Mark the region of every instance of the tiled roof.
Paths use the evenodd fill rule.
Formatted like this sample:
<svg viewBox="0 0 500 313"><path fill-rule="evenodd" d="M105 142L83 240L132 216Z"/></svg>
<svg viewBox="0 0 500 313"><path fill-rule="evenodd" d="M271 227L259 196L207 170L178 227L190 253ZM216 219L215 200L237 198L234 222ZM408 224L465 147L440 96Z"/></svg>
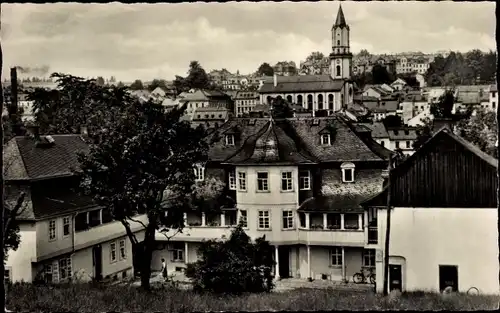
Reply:
<svg viewBox="0 0 500 313"><path fill-rule="evenodd" d="M282 151L300 151L300 155L305 155L310 161L327 162L360 161L380 161L385 158L376 153L350 128L345 120L339 116L329 116L331 117L319 118L306 117L298 118L290 118L283 121L277 121L273 127L273 131L283 142L287 142L286 148L282 148ZM228 160L240 151L240 148L246 143L255 142L261 136L268 125L269 119L260 118L258 119L244 118L230 119L209 137L216 142L212 146L209 153L209 159L213 161L222 162ZM242 132L235 138L235 146L226 146L223 137L225 132L237 126ZM320 133L330 127L334 130L331 137L332 145L320 145ZM313 125L313 121L318 123ZM296 147L291 147L292 143ZM245 152L248 156L250 152ZM291 138L291 141L285 138ZM253 122L256 124L248 124Z"/></svg>
<svg viewBox="0 0 500 313"><path fill-rule="evenodd" d="M264 83L258 92L263 93L276 93L299 92L329 91L337 91L341 90L345 82L344 80L335 80L330 77L330 75L300 75L296 76L277 76L277 87L274 86L274 81Z"/></svg>
<svg viewBox="0 0 500 313"><path fill-rule="evenodd" d="M301 204L298 210L308 212L330 212L353 213L362 213L363 209L360 204L366 199L370 198L371 194L345 193L341 194L321 196L308 199Z"/></svg>
<svg viewBox="0 0 500 313"><path fill-rule="evenodd" d="M458 93L457 102L459 102L463 104L478 104L481 102L479 92L467 92L459 91Z"/></svg>
<svg viewBox="0 0 500 313"><path fill-rule="evenodd" d="M225 162L235 164L264 164L275 163L298 164L308 164L315 163L315 160L309 155L307 151L299 149L293 139L289 137L285 131L279 126L285 126L286 121L278 122L278 124L274 121L269 121L255 134L247 138L237 153Z"/></svg>
<svg viewBox="0 0 500 313"><path fill-rule="evenodd" d="M416 140L418 136L417 134L417 130L415 129L410 129L406 128L396 129L392 128L387 130L388 135L390 140Z"/></svg>
<svg viewBox="0 0 500 313"><path fill-rule="evenodd" d="M252 91L239 91L234 97L234 99L255 99L259 97L259 96L258 92Z"/></svg>
<svg viewBox="0 0 500 313"><path fill-rule="evenodd" d="M383 100L379 101L363 101L363 105L368 109L374 112L393 112L397 110L399 105L399 101L395 100L390 100L386 101Z"/></svg>
<svg viewBox="0 0 500 313"><path fill-rule="evenodd" d="M371 134L372 138L388 138L389 136L385 127L383 123L381 122L376 122L372 123L357 123L360 125L366 126L372 130Z"/></svg>
<svg viewBox="0 0 500 313"><path fill-rule="evenodd" d="M42 146L37 146L33 138L25 137L21 136L11 139L6 146L5 153L6 163L10 158L14 164L11 170L6 171L6 180L33 180L48 179L56 177L67 176L73 175L73 170L78 169L79 165L77 158L77 152L88 152L88 146L84 141L80 135L51 135L54 140L53 144L46 143Z"/></svg>

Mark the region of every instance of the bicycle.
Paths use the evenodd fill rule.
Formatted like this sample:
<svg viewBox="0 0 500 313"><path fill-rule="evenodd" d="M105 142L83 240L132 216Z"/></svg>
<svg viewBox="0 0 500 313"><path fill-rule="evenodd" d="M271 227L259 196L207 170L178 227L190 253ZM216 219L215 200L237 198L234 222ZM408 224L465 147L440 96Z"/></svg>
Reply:
<svg viewBox="0 0 500 313"><path fill-rule="evenodd" d="M361 268L360 272L354 274L353 277L353 282L357 284L366 283L367 283L368 279L371 284L375 284L375 282L376 274L373 273L373 269L369 269L369 274L367 275L364 274L364 270L362 269Z"/></svg>

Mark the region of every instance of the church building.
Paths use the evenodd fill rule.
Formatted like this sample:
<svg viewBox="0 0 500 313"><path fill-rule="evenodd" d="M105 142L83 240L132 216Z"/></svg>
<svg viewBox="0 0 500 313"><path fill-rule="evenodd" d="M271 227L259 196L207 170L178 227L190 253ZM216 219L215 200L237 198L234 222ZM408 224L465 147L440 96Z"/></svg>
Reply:
<svg viewBox="0 0 500 313"><path fill-rule="evenodd" d="M343 11L340 5L336 20L331 30L332 42L332 51L329 56L330 60L329 75L316 75L280 76L274 75L273 80L264 83L259 91L261 104L269 103L270 98L279 97L287 100L288 102L297 104L311 111L314 117L317 111L326 110L329 115L344 108L349 104L353 102L353 84L351 79L352 73L352 54L350 51L350 29L346 22Z"/></svg>

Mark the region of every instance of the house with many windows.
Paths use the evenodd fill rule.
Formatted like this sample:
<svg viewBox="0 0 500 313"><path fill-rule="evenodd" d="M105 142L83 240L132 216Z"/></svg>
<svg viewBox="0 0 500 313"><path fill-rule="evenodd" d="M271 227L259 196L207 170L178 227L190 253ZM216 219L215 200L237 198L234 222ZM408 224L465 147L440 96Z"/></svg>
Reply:
<svg viewBox="0 0 500 313"><path fill-rule="evenodd" d="M282 76L274 75L273 80L268 82L264 82L259 90L261 104L269 104L272 98L281 98L286 100L290 103L297 104L312 112L314 117L317 110L326 110L330 114L341 110L353 102L352 61L352 54L350 51L350 28L346 21L341 7L340 6L336 20L331 29L331 33L332 51L329 56L330 61L329 74L325 75L310 75Z"/></svg>
<svg viewBox="0 0 500 313"><path fill-rule="evenodd" d="M72 171L78 167L77 152L85 152L89 148L81 135L62 135L40 136L34 127L29 136L16 137L7 142L4 148L6 191L6 204L13 206L21 192L25 192L26 197L18 219L20 231L20 245L16 251L9 251L6 263L7 277L11 282L44 280L50 282L62 282L74 279L89 280L94 279L119 279L133 275L132 258L132 248L122 223L113 221L108 211L94 203L91 198L78 193L79 177ZM132 222L132 229L140 238L142 234L142 225ZM138 220L145 219L139 215Z"/></svg>
<svg viewBox="0 0 500 313"><path fill-rule="evenodd" d="M383 191L363 204L368 214L368 223L377 225L378 237L374 246L376 257L377 292L383 291L385 235L387 226L387 199L390 192L391 224L390 228L388 286L389 290L412 291L441 291L450 286L454 291L465 292L471 289L482 294L499 294L500 287L498 277L499 270L498 223L497 191L498 187L498 161L462 138L454 135L450 129L445 127L440 130L415 153L390 172L390 185L385 187Z"/></svg>
<svg viewBox="0 0 500 313"><path fill-rule="evenodd" d="M193 169L198 180L216 179L225 183L224 195L232 199L231 205L225 205L217 213L186 213L185 220L187 225L183 232L165 242L165 236L158 234L156 240L168 249L156 251L153 260L153 269L161 269L161 258L168 260L168 272L181 273L187 264L197 260L196 252L202 240L227 238L235 225L241 220L247 234L254 239L264 235L275 248L275 277L289 277L340 280L352 280L353 274L363 269L375 269L375 252L369 239L367 217L359 203L372 197L381 191L383 182L382 173L387 166L388 151L375 142L365 133L358 131L341 115L320 118L304 117L273 120L269 118L243 118L231 119L210 135L215 144L210 149L208 162Z"/></svg>

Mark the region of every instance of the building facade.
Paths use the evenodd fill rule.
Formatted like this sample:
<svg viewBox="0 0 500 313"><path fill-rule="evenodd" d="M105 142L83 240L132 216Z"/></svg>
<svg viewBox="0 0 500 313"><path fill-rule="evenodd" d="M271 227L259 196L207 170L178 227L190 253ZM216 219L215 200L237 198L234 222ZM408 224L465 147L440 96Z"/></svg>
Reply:
<svg viewBox="0 0 500 313"><path fill-rule="evenodd" d="M234 114L236 115L234 116L240 117L244 115L242 114L247 114L252 111L252 110L255 106L259 104L259 96L258 92L254 91L239 91L234 98L235 110Z"/></svg>
<svg viewBox="0 0 500 313"><path fill-rule="evenodd" d="M225 195L235 200L234 204L217 214L189 213L185 216L188 225L183 232L172 238L170 248L155 253L153 268L161 268L161 257L169 260L169 272L181 273L187 263L197 261L196 250L203 239L229 238L232 227L242 220L245 231L253 240L264 235L275 248L275 276L353 281L352 276L362 268L373 269L375 255L368 244L366 218L358 203L382 190L382 171L387 165L386 159L389 152L373 141L362 137L339 115L323 118L293 118L281 120L242 118L230 120L216 131L219 141L211 147L209 163L195 171L199 180L218 179L226 184ZM157 240L164 241L164 235L158 235Z"/></svg>
<svg viewBox="0 0 500 313"><path fill-rule="evenodd" d="M377 225L378 236L376 254L377 292L383 291L384 254L387 213L387 192L391 192L391 224L389 250L389 290L439 292L450 286L453 291L466 292L472 288L476 288L480 294L499 294L498 225L497 190L498 186L497 171L498 161L445 128L436 133L432 138L407 160L391 171L391 185L380 194L364 204L368 212L368 220ZM448 177L455 177L452 183Z"/></svg>

